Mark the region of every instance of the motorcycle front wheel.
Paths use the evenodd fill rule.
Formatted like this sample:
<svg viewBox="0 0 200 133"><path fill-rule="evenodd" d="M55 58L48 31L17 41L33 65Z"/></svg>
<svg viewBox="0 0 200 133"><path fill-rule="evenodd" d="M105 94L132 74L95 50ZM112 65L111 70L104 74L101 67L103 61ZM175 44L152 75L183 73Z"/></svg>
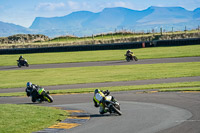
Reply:
<svg viewBox="0 0 200 133"><path fill-rule="evenodd" d="M137 61L138 61L138 58L135 56L133 56L134 60Z"/></svg>
<svg viewBox="0 0 200 133"><path fill-rule="evenodd" d="M21 66L20 63L17 63L17 65L20 69Z"/></svg>
<svg viewBox="0 0 200 133"><path fill-rule="evenodd" d="M116 106L111 106L111 109L119 115L122 115L122 112L115 107Z"/></svg>
<svg viewBox="0 0 200 133"><path fill-rule="evenodd" d="M54 102L53 101L53 98L49 95L47 94L43 97L50 103Z"/></svg>
<svg viewBox="0 0 200 133"><path fill-rule="evenodd" d="M30 64L26 63L26 67L29 67L29 65Z"/></svg>

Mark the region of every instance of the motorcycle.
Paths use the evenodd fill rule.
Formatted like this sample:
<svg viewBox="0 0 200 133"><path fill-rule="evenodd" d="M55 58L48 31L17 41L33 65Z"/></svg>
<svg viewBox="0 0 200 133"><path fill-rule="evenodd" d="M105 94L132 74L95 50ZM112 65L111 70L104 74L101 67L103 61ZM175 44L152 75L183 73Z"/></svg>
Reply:
<svg viewBox="0 0 200 133"><path fill-rule="evenodd" d="M138 58L132 53L129 55L125 54L126 58L124 58L128 61L126 62L130 62L132 59L132 62L134 58L135 61L138 61Z"/></svg>
<svg viewBox="0 0 200 133"><path fill-rule="evenodd" d="M29 67L29 65L26 59L24 60L17 60L17 63L18 67L24 66Z"/></svg>
<svg viewBox="0 0 200 133"><path fill-rule="evenodd" d="M105 101L105 107L109 109L107 110L111 113L114 113L120 115L122 115L122 112L120 110L120 105L113 96L106 96L105 99L104 103Z"/></svg>
<svg viewBox="0 0 200 133"><path fill-rule="evenodd" d="M39 88L37 92L37 90L33 90L32 95L31 93L32 98L32 102L36 102L37 101L41 103L41 102L46 101L50 103L54 102L53 101L53 98L50 96L48 91L46 92L44 88Z"/></svg>

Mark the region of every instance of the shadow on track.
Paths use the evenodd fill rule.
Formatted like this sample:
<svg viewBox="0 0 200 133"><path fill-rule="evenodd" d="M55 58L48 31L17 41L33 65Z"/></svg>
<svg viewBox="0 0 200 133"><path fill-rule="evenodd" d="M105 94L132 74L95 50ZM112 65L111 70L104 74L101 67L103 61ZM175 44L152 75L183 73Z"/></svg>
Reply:
<svg viewBox="0 0 200 133"><path fill-rule="evenodd" d="M6 70L17 69L19 67L15 66L11 66L13 67L4 67L0 68L0 70Z"/></svg>
<svg viewBox="0 0 200 133"><path fill-rule="evenodd" d="M36 105L46 105L50 103L43 102L39 103L37 102L33 103L32 102L28 103L17 103L19 104L23 104Z"/></svg>
<svg viewBox="0 0 200 133"><path fill-rule="evenodd" d="M115 114L102 114L104 115L100 114L91 114L90 117L93 118L106 117L119 116Z"/></svg>
<svg viewBox="0 0 200 133"><path fill-rule="evenodd" d="M127 62L128 61L122 61L124 60L121 61L109 62L105 64L114 64L112 65L117 64L123 64Z"/></svg>

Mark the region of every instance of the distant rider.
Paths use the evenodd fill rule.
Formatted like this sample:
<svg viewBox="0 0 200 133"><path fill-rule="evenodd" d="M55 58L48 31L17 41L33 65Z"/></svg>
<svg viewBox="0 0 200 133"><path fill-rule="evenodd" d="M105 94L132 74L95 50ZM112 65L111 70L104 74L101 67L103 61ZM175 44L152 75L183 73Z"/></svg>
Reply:
<svg viewBox="0 0 200 133"><path fill-rule="evenodd" d="M40 87L39 86L31 83L32 82L27 82L27 86L26 90L25 90L28 97L31 96L32 98L32 102L36 102L37 98L37 95L34 95L36 94L32 92L36 91L38 94L38 90Z"/></svg>
<svg viewBox="0 0 200 133"><path fill-rule="evenodd" d="M20 61L21 61L25 60L22 55L21 57L20 55L19 60Z"/></svg>
<svg viewBox="0 0 200 133"><path fill-rule="evenodd" d="M94 95L93 99L94 105L95 107L99 107L100 106L99 112L101 113L99 114L103 114L108 112L108 109L105 109L105 96L108 96L110 93L108 90L104 91L97 89L94 91Z"/></svg>
<svg viewBox="0 0 200 133"><path fill-rule="evenodd" d="M126 54L127 55L125 56L132 57L133 54L134 53L130 51L132 50L127 50Z"/></svg>

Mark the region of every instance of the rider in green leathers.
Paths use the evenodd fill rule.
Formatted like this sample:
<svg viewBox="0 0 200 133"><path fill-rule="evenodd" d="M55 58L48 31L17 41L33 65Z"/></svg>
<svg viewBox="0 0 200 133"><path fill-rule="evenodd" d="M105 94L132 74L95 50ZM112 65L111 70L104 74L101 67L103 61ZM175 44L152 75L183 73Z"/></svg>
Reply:
<svg viewBox="0 0 200 133"><path fill-rule="evenodd" d="M108 91L104 91L97 89L94 91L93 103L94 101L94 106L96 107L100 107L99 111L101 115L102 114L109 112L107 111L109 110L105 109L105 101L104 103L105 99L105 96L109 95L111 93L107 90Z"/></svg>

